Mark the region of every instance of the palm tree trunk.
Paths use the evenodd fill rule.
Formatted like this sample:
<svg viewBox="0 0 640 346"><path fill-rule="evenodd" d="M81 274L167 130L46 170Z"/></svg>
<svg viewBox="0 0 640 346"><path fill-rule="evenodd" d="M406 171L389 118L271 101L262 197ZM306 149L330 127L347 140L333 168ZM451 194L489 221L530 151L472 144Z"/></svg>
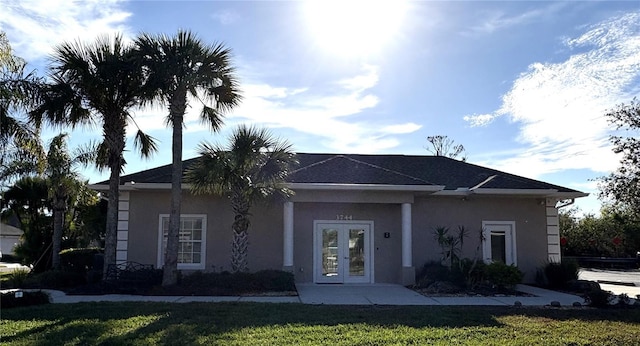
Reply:
<svg viewBox="0 0 640 346"><path fill-rule="evenodd" d="M65 210L64 206L65 200L56 196L54 203L54 212L53 210L54 217L52 247L52 267L55 269L60 269L60 255L62 238L63 234L64 220L64 214Z"/></svg>
<svg viewBox="0 0 640 346"><path fill-rule="evenodd" d="M250 225L249 212L250 202L242 197L242 192L237 193L232 193L232 203L235 214L235 218L232 226L233 230L232 251L231 265L232 272L242 272L248 270L248 261L247 257L249 241L248 234L248 229Z"/></svg>
<svg viewBox="0 0 640 346"><path fill-rule="evenodd" d="M178 272L177 268L179 245L180 219L181 213L182 185L182 175L183 171L182 158L182 141L183 115L186 108L186 90L182 93L178 90L174 99L175 101L170 104L170 117L172 120L173 129L172 138L172 178L171 199L169 229L167 237L167 245L163 270L163 275L162 286L177 285Z"/></svg>
<svg viewBox="0 0 640 346"><path fill-rule="evenodd" d="M106 278L108 267L116 264L117 227L119 192L120 165L112 163L110 169L109 190L105 240L104 259L103 278Z"/></svg>

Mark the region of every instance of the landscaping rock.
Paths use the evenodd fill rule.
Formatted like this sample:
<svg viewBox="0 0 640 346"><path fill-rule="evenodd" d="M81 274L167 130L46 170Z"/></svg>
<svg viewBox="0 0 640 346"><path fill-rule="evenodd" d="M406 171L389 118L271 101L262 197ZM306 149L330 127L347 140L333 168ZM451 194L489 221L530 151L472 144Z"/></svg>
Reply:
<svg viewBox="0 0 640 346"><path fill-rule="evenodd" d="M561 307L561 303L557 301L553 301L549 304L553 307Z"/></svg>
<svg viewBox="0 0 640 346"><path fill-rule="evenodd" d="M573 305L573 307L580 307L583 305L579 302L575 302L571 305Z"/></svg>
<svg viewBox="0 0 640 346"><path fill-rule="evenodd" d="M514 304L515 307L521 307L522 305L523 304L519 301L515 301Z"/></svg>

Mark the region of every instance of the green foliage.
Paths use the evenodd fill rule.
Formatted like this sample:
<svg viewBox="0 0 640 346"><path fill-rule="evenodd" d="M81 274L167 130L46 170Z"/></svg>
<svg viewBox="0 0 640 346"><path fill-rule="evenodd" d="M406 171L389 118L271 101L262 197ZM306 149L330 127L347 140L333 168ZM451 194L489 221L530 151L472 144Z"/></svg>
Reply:
<svg viewBox="0 0 640 346"><path fill-rule="evenodd" d="M421 288L426 288L433 283L437 281L451 281L451 271L440 263L438 262L426 262L422 267L416 274L416 287Z"/></svg>
<svg viewBox="0 0 640 346"><path fill-rule="evenodd" d="M489 283L498 287L511 289L517 284L521 283L523 277L523 273L515 266L511 265L507 265L501 262L494 262L489 264L485 265L483 270L485 278Z"/></svg>
<svg viewBox="0 0 640 346"><path fill-rule="evenodd" d="M640 164L640 143L638 139L640 132L640 102L635 98L628 104L622 104L611 110L605 115L610 123L615 129L617 134L623 134L627 136L613 135L609 138L614 147L613 151L617 154L621 154L620 166L616 171L605 177L601 177L599 186L601 199L611 201L615 209L632 215L637 221L640 217Z"/></svg>
<svg viewBox="0 0 640 346"><path fill-rule="evenodd" d="M434 229L434 237L441 249L442 258L441 261L444 265L451 269L455 264L459 263L462 251L462 247L464 243L464 239L468 236L468 230L463 226L458 226L457 231L455 234L447 227L439 226Z"/></svg>
<svg viewBox="0 0 640 346"><path fill-rule="evenodd" d="M92 270L95 262L95 255L104 253L102 248L72 248L71 249L67 249L60 252L61 264L63 270L84 273L90 270Z"/></svg>
<svg viewBox="0 0 640 346"><path fill-rule="evenodd" d="M30 271L25 269L14 269L9 275L8 282L10 286L14 288L18 288L23 287L24 283L27 279L30 273Z"/></svg>
<svg viewBox="0 0 640 346"><path fill-rule="evenodd" d="M225 294L238 294L259 292L280 291L295 291L294 278L293 274L288 272L275 270L264 270L253 273L245 272L228 273L230 272L212 273L193 272L195 273L183 277L180 284L183 288L188 290L215 291Z"/></svg>
<svg viewBox="0 0 640 346"><path fill-rule="evenodd" d="M571 260L564 260L560 263L556 263L552 262L545 265L543 270L545 277L547 285L551 288L566 288L569 283L570 282L578 279L579 267L578 262Z"/></svg>
<svg viewBox="0 0 640 346"><path fill-rule="evenodd" d="M560 212L560 229L563 254L567 256L618 257L635 257L637 252L640 248L640 223L631 214L624 214L609 208L604 208L599 216L589 214L579 218L575 216L576 208Z"/></svg>
<svg viewBox="0 0 640 346"><path fill-rule="evenodd" d="M601 290L594 290L587 293L587 300L589 305L593 307L600 308L605 308L609 307L610 302L612 301L613 297L609 291Z"/></svg>
<svg viewBox="0 0 640 346"><path fill-rule="evenodd" d="M81 273L57 270L51 270L29 276L25 281L24 284L26 288L35 288L58 289L73 287L75 287L86 283L85 277Z"/></svg>
<svg viewBox="0 0 640 346"><path fill-rule="evenodd" d="M0 306L4 309L37 305L48 304L49 302L49 297L46 293L39 291L34 292L26 291L21 291L23 297L16 297L16 292L8 292L0 294Z"/></svg>

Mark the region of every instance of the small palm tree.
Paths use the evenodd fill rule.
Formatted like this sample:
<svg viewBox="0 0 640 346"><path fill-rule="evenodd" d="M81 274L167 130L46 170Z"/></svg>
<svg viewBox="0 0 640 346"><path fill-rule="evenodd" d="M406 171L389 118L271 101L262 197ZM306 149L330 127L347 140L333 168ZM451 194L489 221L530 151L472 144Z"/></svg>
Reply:
<svg viewBox="0 0 640 346"><path fill-rule="evenodd" d="M106 36L100 37L92 44L86 44L78 41L74 43L64 43L56 48L52 59L51 76L52 82L42 89L40 105L30 113L31 118L37 125L46 120L55 125L78 125L96 123L101 123L103 138L96 153L98 168L108 167L110 171L109 183L107 221L105 240L104 273L116 260L116 243L120 174L126 162L123 157L126 143L127 121L134 120L130 110L140 104L144 77L141 67L130 45L125 44L121 36L117 35L112 38ZM134 145L143 157L148 157L157 150L154 139L138 129L134 141Z"/></svg>
<svg viewBox="0 0 640 346"><path fill-rule="evenodd" d="M95 151L90 147L77 149L73 153L69 153L66 142L67 134L63 133L56 136L51 140L45 160L41 162L32 159L20 160L14 160L0 170L0 180L8 178L32 175L42 175L48 185L48 195L51 200L53 209L52 264L53 268L60 268L60 252L64 226L65 214L69 206L70 200L73 196L85 196L86 184L81 181L79 175L73 168L78 165L86 166L95 161Z"/></svg>
<svg viewBox="0 0 640 346"><path fill-rule="evenodd" d="M248 231L250 224L250 209L256 202L265 201L273 197L285 198L291 195L292 191L286 187L285 182L288 175L297 161L289 143L276 139L266 130L242 125L233 132L228 147L213 146L207 143L201 143L198 151L201 156L186 173L186 180L191 186L191 190L197 194L213 194L226 196L230 199L235 218L232 226L233 236L231 266L233 272L247 270Z"/></svg>
<svg viewBox="0 0 640 346"><path fill-rule="evenodd" d="M192 33L188 31L179 31L173 38L162 35L154 36L143 34L136 41L136 49L146 72L146 97L148 101L160 103L167 106L169 111L166 121L172 128L172 185L169 227L163 273L163 285L172 285L177 283L177 269L182 191L182 135L184 124L184 114L189 104L187 97L191 96L202 105L201 120L211 126L212 131L217 131L221 125L223 114L238 104L240 98L234 70L231 64L231 51L220 44L214 45L206 45Z"/></svg>

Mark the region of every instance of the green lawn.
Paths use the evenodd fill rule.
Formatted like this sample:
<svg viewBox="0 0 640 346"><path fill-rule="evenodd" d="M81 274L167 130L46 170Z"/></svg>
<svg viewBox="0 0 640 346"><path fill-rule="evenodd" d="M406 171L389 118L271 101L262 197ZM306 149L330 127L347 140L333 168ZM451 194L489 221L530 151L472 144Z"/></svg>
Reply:
<svg viewBox="0 0 640 346"><path fill-rule="evenodd" d="M529 345L637 345L640 341L640 309L608 310L582 309L458 307L364 307L316 306L294 304L210 303L169 304L163 303L85 303L62 305L58 304L2 310L0 318L0 343L8 345L152 345L156 344L177 345L280 345L323 344L351 345L406 344L424 345L428 344Z"/></svg>

